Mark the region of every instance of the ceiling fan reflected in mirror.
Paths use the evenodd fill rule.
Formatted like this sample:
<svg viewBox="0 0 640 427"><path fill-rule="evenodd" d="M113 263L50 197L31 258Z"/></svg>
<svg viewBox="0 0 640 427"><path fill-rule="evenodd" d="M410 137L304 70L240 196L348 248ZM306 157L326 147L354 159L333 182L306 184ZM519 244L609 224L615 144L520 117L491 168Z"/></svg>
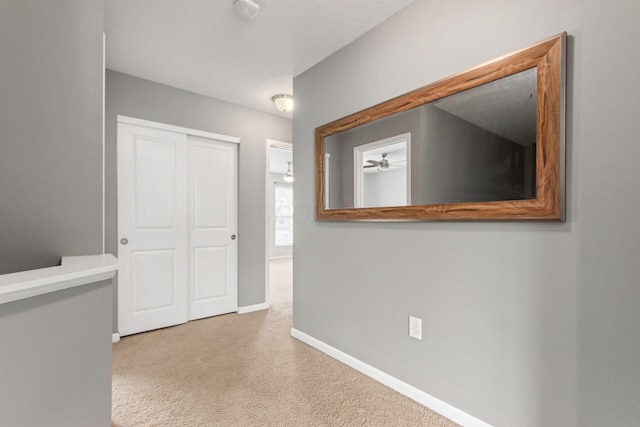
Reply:
<svg viewBox="0 0 640 427"><path fill-rule="evenodd" d="M374 160L367 160L363 168L372 168L376 167L378 171L388 170L392 167L405 167L399 163L405 163L407 160L402 160L394 162L391 162L387 159L388 153L381 153L381 160L378 161Z"/></svg>

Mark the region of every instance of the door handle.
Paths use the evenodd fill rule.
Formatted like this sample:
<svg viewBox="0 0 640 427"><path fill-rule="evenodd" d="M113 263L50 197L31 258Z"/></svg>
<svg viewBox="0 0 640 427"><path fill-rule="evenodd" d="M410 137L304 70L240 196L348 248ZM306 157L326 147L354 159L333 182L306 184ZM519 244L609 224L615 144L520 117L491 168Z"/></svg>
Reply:
<svg viewBox="0 0 640 427"><path fill-rule="evenodd" d="M127 245L128 243L128 239L126 238L122 238L120 241L121 244L123 245Z"/></svg>
<svg viewBox="0 0 640 427"><path fill-rule="evenodd" d="M236 239L236 235L234 234L231 235L231 240L235 240Z"/></svg>

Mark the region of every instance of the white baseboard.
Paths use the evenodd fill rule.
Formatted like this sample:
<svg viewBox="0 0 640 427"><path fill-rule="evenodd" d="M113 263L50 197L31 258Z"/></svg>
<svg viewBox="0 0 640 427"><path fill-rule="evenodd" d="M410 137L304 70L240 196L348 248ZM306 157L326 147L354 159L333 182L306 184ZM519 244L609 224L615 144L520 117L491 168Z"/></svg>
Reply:
<svg viewBox="0 0 640 427"><path fill-rule="evenodd" d="M273 256L269 258L270 261L277 260L285 259L289 259L293 257L292 255L286 255L284 256Z"/></svg>
<svg viewBox="0 0 640 427"><path fill-rule="evenodd" d="M477 418L410 385L331 346L298 330L291 328L291 335L295 338L355 369L375 380L389 387L434 411L465 427L491 427L491 425Z"/></svg>
<svg viewBox="0 0 640 427"><path fill-rule="evenodd" d="M113 333L112 336L112 343L115 343L120 341L120 334L118 333Z"/></svg>
<svg viewBox="0 0 640 427"><path fill-rule="evenodd" d="M239 307L237 311L239 315L240 314L244 314L256 311L264 310L269 309L269 304L267 303L261 303L259 304L251 305L249 306Z"/></svg>

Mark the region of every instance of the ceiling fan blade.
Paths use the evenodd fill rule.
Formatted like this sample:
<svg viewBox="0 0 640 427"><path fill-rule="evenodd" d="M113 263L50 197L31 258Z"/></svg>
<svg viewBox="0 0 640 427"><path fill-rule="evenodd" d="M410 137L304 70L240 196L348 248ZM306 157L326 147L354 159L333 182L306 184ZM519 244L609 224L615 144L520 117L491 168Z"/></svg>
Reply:
<svg viewBox="0 0 640 427"><path fill-rule="evenodd" d="M367 160L367 163L370 163L376 166L379 165L380 162L373 160Z"/></svg>
<svg viewBox="0 0 640 427"><path fill-rule="evenodd" d="M376 167L379 165L373 164L371 165L364 165L363 168L369 168Z"/></svg>

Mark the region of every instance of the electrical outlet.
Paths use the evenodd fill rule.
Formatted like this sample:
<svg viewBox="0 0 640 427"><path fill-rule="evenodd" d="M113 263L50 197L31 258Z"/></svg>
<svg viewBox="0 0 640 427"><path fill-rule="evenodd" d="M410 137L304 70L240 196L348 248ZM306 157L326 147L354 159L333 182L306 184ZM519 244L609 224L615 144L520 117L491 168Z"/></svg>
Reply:
<svg viewBox="0 0 640 427"><path fill-rule="evenodd" d="M411 316L409 316L409 336L416 339L421 340L422 338L422 333L421 320L422 319Z"/></svg>

